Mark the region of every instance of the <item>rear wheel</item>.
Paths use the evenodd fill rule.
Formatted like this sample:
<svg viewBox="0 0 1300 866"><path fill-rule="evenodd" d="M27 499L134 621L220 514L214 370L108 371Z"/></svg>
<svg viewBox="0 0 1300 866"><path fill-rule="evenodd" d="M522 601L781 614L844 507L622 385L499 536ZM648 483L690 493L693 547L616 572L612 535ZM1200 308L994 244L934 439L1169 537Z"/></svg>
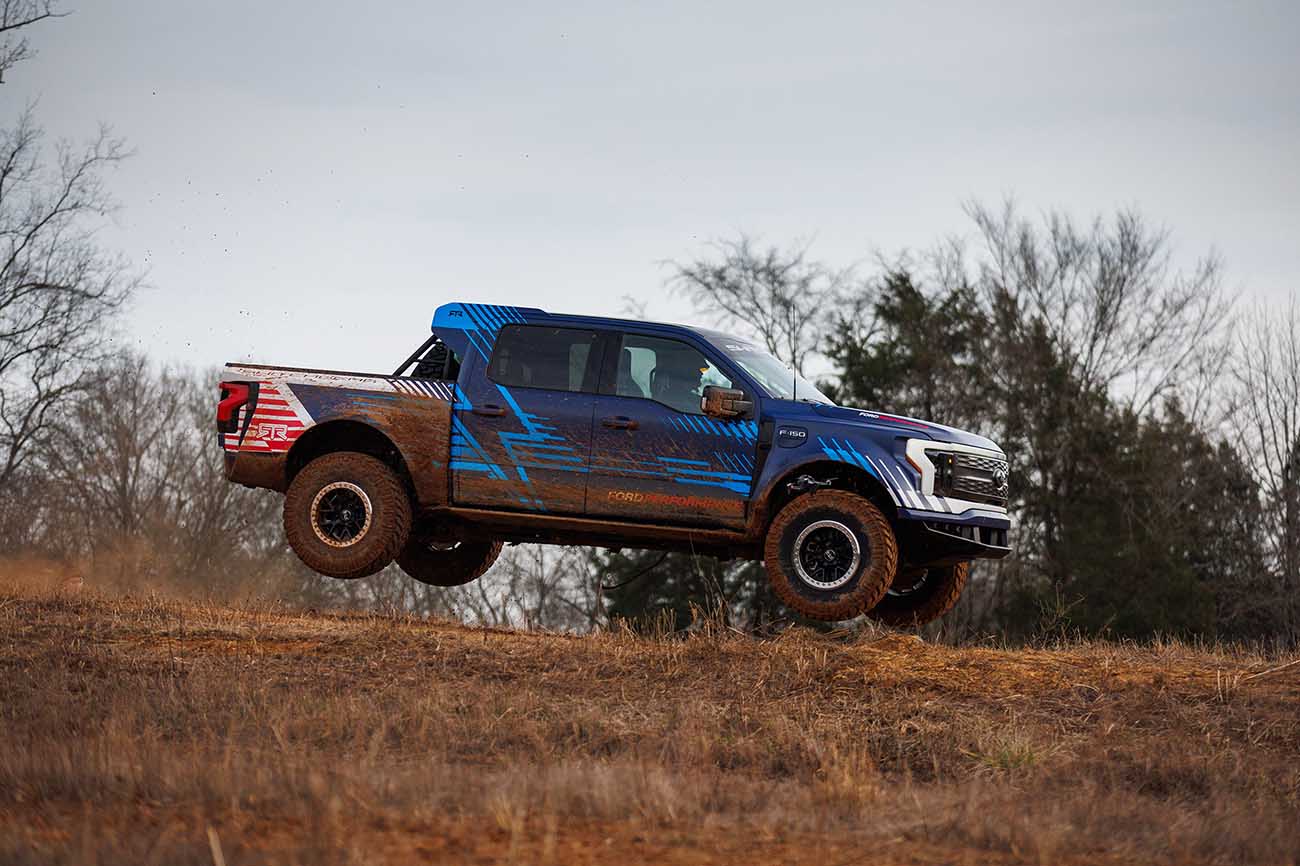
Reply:
<svg viewBox="0 0 1300 866"><path fill-rule="evenodd" d="M904 627L920 626L939 618L949 611L956 603L968 578L970 562L963 562L953 565L924 568L901 569L882 600L868 612L868 616L888 625Z"/></svg>
<svg viewBox="0 0 1300 866"><path fill-rule="evenodd" d="M879 509L869 500L847 491L824 490L797 497L779 512L768 531L765 548L765 563L774 591L784 604L810 618L829 621L850 619L873 607L886 592L897 565L897 545L891 526Z"/></svg>
<svg viewBox="0 0 1300 866"><path fill-rule="evenodd" d="M429 526L418 525L397 558L398 565L411 577L420 582L433 586L448 587L464 585L482 576L497 559L503 547L501 541L463 541L441 537Z"/></svg>
<svg viewBox="0 0 1300 866"><path fill-rule="evenodd" d="M395 472L376 457L354 452L336 452L312 460L296 475L285 496L283 519L286 535L291 548L307 566L324 575L347 579L365 577L382 569L391 562L404 545L410 532L411 510L408 494Z"/></svg>

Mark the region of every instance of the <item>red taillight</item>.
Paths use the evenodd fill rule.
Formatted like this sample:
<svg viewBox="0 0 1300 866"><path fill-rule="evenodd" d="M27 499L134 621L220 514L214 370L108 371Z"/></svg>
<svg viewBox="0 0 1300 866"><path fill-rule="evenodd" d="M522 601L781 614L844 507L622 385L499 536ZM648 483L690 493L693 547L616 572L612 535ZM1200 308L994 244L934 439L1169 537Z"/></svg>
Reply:
<svg viewBox="0 0 1300 866"><path fill-rule="evenodd" d="M224 382L220 384L221 398L217 408L217 424L228 424L232 421L235 411L247 402L249 395L249 388L247 384L236 382Z"/></svg>

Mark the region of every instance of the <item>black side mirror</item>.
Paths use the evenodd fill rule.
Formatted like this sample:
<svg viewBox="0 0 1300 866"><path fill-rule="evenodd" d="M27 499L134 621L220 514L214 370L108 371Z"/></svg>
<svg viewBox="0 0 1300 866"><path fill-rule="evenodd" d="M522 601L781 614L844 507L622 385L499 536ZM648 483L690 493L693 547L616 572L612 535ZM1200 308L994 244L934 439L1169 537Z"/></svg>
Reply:
<svg viewBox="0 0 1300 866"><path fill-rule="evenodd" d="M753 402L745 399L745 393L738 389L725 388L715 385L709 385L704 387L701 399L701 408L705 415L720 418L734 418L744 415L753 409Z"/></svg>

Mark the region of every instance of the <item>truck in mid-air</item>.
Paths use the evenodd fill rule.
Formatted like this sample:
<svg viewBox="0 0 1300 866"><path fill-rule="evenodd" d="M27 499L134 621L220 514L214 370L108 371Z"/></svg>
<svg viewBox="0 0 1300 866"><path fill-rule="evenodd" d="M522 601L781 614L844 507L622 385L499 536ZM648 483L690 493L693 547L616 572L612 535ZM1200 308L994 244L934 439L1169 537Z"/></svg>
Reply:
<svg viewBox="0 0 1300 866"><path fill-rule="evenodd" d="M509 542L675 550L761 561L781 602L809 618L838 621L865 614L890 624L915 626L951 609L965 584L970 560L1008 555L1008 461L989 439L931 422L838 405L753 342L702 328L573 315L509 306L451 303L436 309L430 337L390 376L237 363L225 368L217 411L218 435L230 481L284 492L284 525L289 545L308 566L327 576L358 579L395 561L414 579L438 586L461 585L482 576Z"/></svg>

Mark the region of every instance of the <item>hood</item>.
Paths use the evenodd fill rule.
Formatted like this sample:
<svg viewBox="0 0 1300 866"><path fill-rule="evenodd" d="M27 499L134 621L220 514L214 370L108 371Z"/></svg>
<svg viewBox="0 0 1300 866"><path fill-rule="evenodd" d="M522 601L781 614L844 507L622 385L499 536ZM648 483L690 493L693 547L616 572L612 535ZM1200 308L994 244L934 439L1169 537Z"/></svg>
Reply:
<svg viewBox="0 0 1300 866"><path fill-rule="evenodd" d="M948 442L1001 452L1000 448L992 441L982 436L941 424L908 417L854 408L820 404L814 407L815 413L829 419L859 423L874 428L888 428L941 442Z"/></svg>

